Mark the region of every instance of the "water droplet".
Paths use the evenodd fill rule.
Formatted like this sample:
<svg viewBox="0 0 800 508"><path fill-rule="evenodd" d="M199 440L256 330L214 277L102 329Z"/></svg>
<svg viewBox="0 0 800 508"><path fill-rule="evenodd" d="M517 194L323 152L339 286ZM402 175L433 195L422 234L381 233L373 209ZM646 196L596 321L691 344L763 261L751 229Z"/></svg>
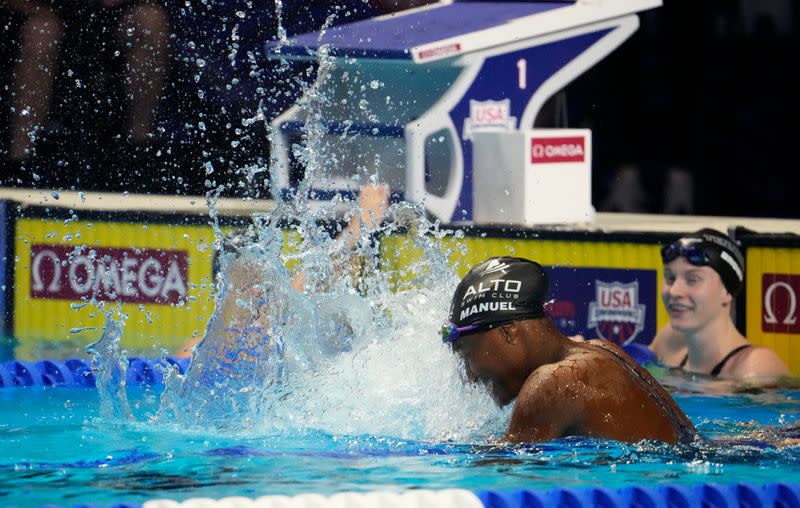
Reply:
<svg viewBox="0 0 800 508"><path fill-rule="evenodd" d="M198 58L195 62L198 68L204 68L206 64L206 62L204 59Z"/></svg>
<svg viewBox="0 0 800 508"><path fill-rule="evenodd" d="M368 107L369 103L367 100L363 99L361 101L360 99L359 105L360 109L364 110L365 109Z"/></svg>
<svg viewBox="0 0 800 508"><path fill-rule="evenodd" d="M370 87L373 89L377 89L380 87L381 83L377 80L372 80L370 83Z"/></svg>
<svg viewBox="0 0 800 508"><path fill-rule="evenodd" d="M241 11L236 11L236 16L240 18L245 18L246 14L245 12Z"/></svg>

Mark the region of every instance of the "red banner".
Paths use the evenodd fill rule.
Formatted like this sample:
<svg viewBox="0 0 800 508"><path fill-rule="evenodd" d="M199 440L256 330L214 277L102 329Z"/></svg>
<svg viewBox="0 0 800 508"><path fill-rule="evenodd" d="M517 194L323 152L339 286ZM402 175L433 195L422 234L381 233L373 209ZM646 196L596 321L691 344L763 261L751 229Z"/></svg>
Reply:
<svg viewBox="0 0 800 508"><path fill-rule="evenodd" d="M577 136L576 137L542 138L531 138L531 163L537 163L585 162L585 141L584 137Z"/></svg>
<svg viewBox="0 0 800 508"><path fill-rule="evenodd" d="M180 250L170 250L102 247L70 247L61 245L32 244L31 250L30 285L32 298L80 300L94 298L105 301L111 300L126 303L176 304L186 300L188 280L188 252Z"/></svg>

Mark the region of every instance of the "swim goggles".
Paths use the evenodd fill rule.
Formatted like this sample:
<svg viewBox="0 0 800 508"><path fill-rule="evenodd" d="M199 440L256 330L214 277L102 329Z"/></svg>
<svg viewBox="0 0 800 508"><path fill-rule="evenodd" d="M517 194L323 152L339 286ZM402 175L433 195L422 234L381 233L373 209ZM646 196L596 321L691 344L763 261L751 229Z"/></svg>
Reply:
<svg viewBox="0 0 800 508"><path fill-rule="evenodd" d="M693 243L687 243L683 240L679 240L662 248L661 253L663 263L669 263L678 257L682 256L691 264L697 266L706 266L711 264L711 260L706 250L702 248L698 245Z"/></svg>
<svg viewBox="0 0 800 508"><path fill-rule="evenodd" d="M441 335L442 341L446 344L453 344L458 338L467 333L477 330L482 327L475 325L470 325L462 327L459 327L452 323L448 322L441 328Z"/></svg>

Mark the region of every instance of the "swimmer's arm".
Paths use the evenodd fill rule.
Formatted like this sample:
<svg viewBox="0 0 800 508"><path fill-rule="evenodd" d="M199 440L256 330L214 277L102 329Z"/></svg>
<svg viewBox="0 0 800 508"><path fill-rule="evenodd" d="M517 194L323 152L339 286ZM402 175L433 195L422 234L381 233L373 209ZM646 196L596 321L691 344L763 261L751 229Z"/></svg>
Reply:
<svg viewBox="0 0 800 508"><path fill-rule="evenodd" d="M257 261L243 255L236 258L231 259L224 274L222 300L218 303L209 323L205 334L187 341L175 354L180 357L191 357L193 349L202 338L208 336L217 338L221 347L235 348L235 338L239 335L241 330L265 325L259 321L259 302L263 302L265 294L257 276L262 272L258 269Z"/></svg>
<svg viewBox="0 0 800 508"><path fill-rule="evenodd" d="M337 236L337 240L344 242L344 252L354 257L349 262L343 264L352 266L358 261L354 255L354 250L362 233L362 226L367 231L373 230L381 224L385 216L389 201L390 194L389 187L384 184L371 184L363 186L359 192L358 203L358 213L353 214L345 228ZM299 272L293 278L291 283L295 290L302 292L306 285L306 272ZM339 273L335 274L334 278L338 279L345 274L345 269Z"/></svg>
<svg viewBox="0 0 800 508"><path fill-rule="evenodd" d="M573 406L577 399L574 394L570 395L563 393L564 388L568 388L571 384L563 371L556 374L558 367L553 365L541 367L527 380L516 400L508 430L502 441L517 443L546 441L565 436L574 425L576 420L577 408Z"/></svg>
<svg viewBox="0 0 800 508"><path fill-rule="evenodd" d="M361 188L358 199L359 213L354 214L348 224L338 236L338 238L344 241L348 249L354 248L361 234L362 228L362 224L368 232L374 229L382 223L388 206L389 198L389 189L387 185L383 184L371 184Z"/></svg>

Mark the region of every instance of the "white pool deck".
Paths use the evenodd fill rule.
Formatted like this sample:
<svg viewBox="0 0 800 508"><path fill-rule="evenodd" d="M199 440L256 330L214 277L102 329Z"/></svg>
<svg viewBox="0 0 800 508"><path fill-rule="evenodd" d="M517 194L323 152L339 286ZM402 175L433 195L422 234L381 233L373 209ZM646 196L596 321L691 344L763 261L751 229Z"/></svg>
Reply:
<svg viewBox="0 0 800 508"><path fill-rule="evenodd" d="M18 201L23 207L40 206L53 208L57 207L74 210L131 212L138 211L165 214L208 216L209 206L205 196L175 196L85 192L57 192L57 199L51 190L0 188L0 200ZM596 214L595 221L577 224L543 225L532 228L538 230L598 231L611 232L690 232L705 226L725 231L732 227L742 226L761 233L800 233L800 219L755 218L750 217L646 214L614 213L600 213ZM215 208L220 216L245 217L257 212L269 211L275 205L273 200L251 200L239 198L219 198Z"/></svg>

